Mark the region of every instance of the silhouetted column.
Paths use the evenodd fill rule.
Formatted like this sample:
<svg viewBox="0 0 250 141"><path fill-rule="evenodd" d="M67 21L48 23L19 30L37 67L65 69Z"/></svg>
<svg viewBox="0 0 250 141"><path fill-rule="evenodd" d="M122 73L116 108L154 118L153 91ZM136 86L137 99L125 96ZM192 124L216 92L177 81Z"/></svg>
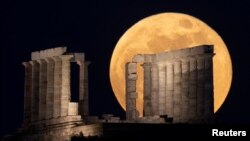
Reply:
<svg viewBox="0 0 250 141"><path fill-rule="evenodd" d="M146 63L142 64L142 65L144 72L144 78L143 85L144 83L143 87L144 92L143 95L144 93L143 100L143 116L150 116L151 114L151 64L149 63Z"/></svg>
<svg viewBox="0 0 250 141"><path fill-rule="evenodd" d="M82 61L77 61L77 63L79 66L79 105L78 109L79 107L79 112L82 117L84 117L84 116L88 114L86 112L85 114L84 107L84 75L85 65L84 60L80 60Z"/></svg>
<svg viewBox="0 0 250 141"><path fill-rule="evenodd" d="M152 116L155 115L159 115L159 100L158 85L159 81L158 72L158 65L156 64L152 64L151 67L151 112Z"/></svg>
<svg viewBox="0 0 250 141"><path fill-rule="evenodd" d="M84 113L87 117L89 114L89 87L88 82L89 84L88 79L88 66L89 66L91 62L89 61L85 61L84 72L84 95L83 99L84 98L83 102L84 108L83 106L84 110Z"/></svg>
<svg viewBox="0 0 250 141"><path fill-rule="evenodd" d="M188 89L189 97L189 115L188 115L190 123L191 121L192 123L194 118L195 119L197 115L197 99L196 101L197 95L197 62L195 57L190 57L189 62L190 60L189 75L189 91Z"/></svg>
<svg viewBox="0 0 250 141"><path fill-rule="evenodd" d="M189 64L189 59L187 58L183 59L182 60L182 73L181 82L182 80L181 88L182 86L181 91L181 104L182 102L181 107L182 112L181 115L181 121L185 123L188 122L189 106L189 91L188 93L189 85L189 69L190 71Z"/></svg>
<svg viewBox="0 0 250 141"><path fill-rule="evenodd" d="M126 95L126 119L129 120L133 120L137 118L138 118L139 114L136 108L136 101L137 97L136 88L136 83L137 77L136 70L137 64L135 63L127 63L125 67L126 69L125 77L126 81L126 87L125 91Z"/></svg>
<svg viewBox="0 0 250 141"><path fill-rule="evenodd" d="M52 58L48 58L46 59L47 63L47 84L46 101L46 119L49 119L53 117L54 105L54 69L55 63L53 59Z"/></svg>
<svg viewBox="0 0 250 141"><path fill-rule="evenodd" d="M33 121L33 122L38 120L39 112L39 75L40 67L38 62L36 61L30 61L30 63L32 66L32 96L31 94L32 99L31 108L32 106L31 113L32 113L31 116L31 121Z"/></svg>
<svg viewBox="0 0 250 141"><path fill-rule="evenodd" d="M174 118L174 122L180 122L181 110L181 77L182 71L181 62L179 61L175 61L174 64Z"/></svg>
<svg viewBox="0 0 250 141"><path fill-rule="evenodd" d="M39 74L39 120L44 120L46 115L46 102L47 86L47 64L45 60L37 60L37 63L38 61L40 67Z"/></svg>
<svg viewBox="0 0 250 141"><path fill-rule="evenodd" d="M166 113L166 94L165 96L166 92L166 68L165 64L161 63L159 63L158 65L159 83L159 115L165 115Z"/></svg>
<svg viewBox="0 0 250 141"><path fill-rule="evenodd" d="M61 105L61 99L62 83L62 59L61 61L60 57L53 57L54 63L55 63L54 68L54 94L53 111L53 117L56 118L60 116L61 108L60 109Z"/></svg>
<svg viewBox="0 0 250 141"><path fill-rule="evenodd" d="M203 120L204 116L204 91L205 93L204 88L204 73L205 65L205 61L204 57L197 57L197 71L198 69L197 78L197 115L198 121L199 121Z"/></svg>
<svg viewBox="0 0 250 141"><path fill-rule="evenodd" d="M83 60L79 61L77 63L80 67L80 69L79 74L80 72L79 79L79 112L82 117L90 115L89 114L89 102L88 85L88 66L90 63L91 62L86 62Z"/></svg>
<svg viewBox="0 0 250 141"><path fill-rule="evenodd" d="M174 109L173 105L174 105L173 101L174 85L174 66L172 62L168 62L166 65L166 113L168 116L169 117L173 117L173 109L174 111L173 107Z"/></svg>
<svg viewBox="0 0 250 141"><path fill-rule="evenodd" d="M61 104L60 111L61 109L60 116L66 116L68 115L68 111L70 96L71 95L70 92L70 62L73 57L73 55L63 55L59 57L62 61L62 80L61 97Z"/></svg>
<svg viewBox="0 0 250 141"><path fill-rule="evenodd" d="M32 96L32 64L31 66L30 62L24 62L22 63L25 68L25 77L24 98L24 123L27 124L31 122L31 112L32 108L31 110L32 98L31 100Z"/></svg>
<svg viewBox="0 0 250 141"><path fill-rule="evenodd" d="M213 58L212 60L213 54L210 55L207 55L205 58L205 82L204 87L205 90L204 95L205 93L204 100L204 114L205 122L213 122L214 105L214 101L213 88Z"/></svg>

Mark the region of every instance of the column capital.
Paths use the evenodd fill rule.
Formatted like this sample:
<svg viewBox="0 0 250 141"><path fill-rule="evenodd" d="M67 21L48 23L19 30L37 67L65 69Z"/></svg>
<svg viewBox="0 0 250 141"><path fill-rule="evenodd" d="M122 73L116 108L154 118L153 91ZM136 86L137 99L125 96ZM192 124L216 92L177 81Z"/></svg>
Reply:
<svg viewBox="0 0 250 141"><path fill-rule="evenodd" d="M74 56L72 55L63 55L59 56L55 56L50 58L53 59L55 61L71 61L72 60Z"/></svg>
<svg viewBox="0 0 250 141"><path fill-rule="evenodd" d="M72 60L74 56L72 55L60 55L62 56L58 56L61 60L65 61L69 61L67 60L71 61Z"/></svg>
<svg viewBox="0 0 250 141"><path fill-rule="evenodd" d="M158 67L157 63L153 63L152 62L151 67L155 67L153 68Z"/></svg>
<svg viewBox="0 0 250 141"><path fill-rule="evenodd" d="M167 61L166 60L165 65L173 65L174 63L174 61Z"/></svg>
<svg viewBox="0 0 250 141"><path fill-rule="evenodd" d="M24 67L28 67L30 64L31 66L30 62L22 62L22 64Z"/></svg>
<svg viewBox="0 0 250 141"><path fill-rule="evenodd" d="M46 60L44 59L38 59L40 60L36 60L39 64L46 63Z"/></svg>
<svg viewBox="0 0 250 141"><path fill-rule="evenodd" d="M182 63L186 63L190 61L189 57L185 58L181 58L180 60Z"/></svg>
<svg viewBox="0 0 250 141"><path fill-rule="evenodd" d="M48 63L52 61L53 61L55 60L51 57L46 58L44 60Z"/></svg>
<svg viewBox="0 0 250 141"><path fill-rule="evenodd" d="M77 60L76 63L80 66L84 66L84 61Z"/></svg>
<svg viewBox="0 0 250 141"><path fill-rule="evenodd" d="M166 63L162 62L158 63L157 64L158 67L162 67L166 66Z"/></svg>
<svg viewBox="0 0 250 141"><path fill-rule="evenodd" d="M147 62L144 63L140 65L143 67L151 67L152 66L151 63Z"/></svg>
<svg viewBox="0 0 250 141"><path fill-rule="evenodd" d="M37 60L33 60L28 62L32 65L39 63L38 62Z"/></svg>
<svg viewBox="0 0 250 141"><path fill-rule="evenodd" d="M60 57L59 56L55 56L50 58L52 59L56 62L57 61L61 61Z"/></svg>

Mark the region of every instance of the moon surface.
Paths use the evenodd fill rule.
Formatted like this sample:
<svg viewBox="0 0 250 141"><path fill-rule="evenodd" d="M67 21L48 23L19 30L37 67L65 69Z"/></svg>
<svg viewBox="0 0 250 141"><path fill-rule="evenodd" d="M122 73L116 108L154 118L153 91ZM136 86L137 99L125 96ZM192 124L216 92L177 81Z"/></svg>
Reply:
<svg viewBox="0 0 250 141"><path fill-rule="evenodd" d="M141 20L128 29L119 40L113 52L110 65L110 79L113 91L118 101L124 110L125 108L125 63L131 61L133 56L137 54L148 54L157 53L165 51L169 51L183 48L187 48L199 45L205 44L209 44L214 45L214 49L215 55L213 59L214 95L214 112L216 112L221 106L226 98L230 88L232 79L232 65L230 55L225 44L220 36L210 27L206 24L200 20L196 18L189 15L178 13L161 13L146 18ZM137 89L138 94L137 103L137 108L139 111L140 115L142 115L143 105L143 70L139 64L137 68L138 72Z"/></svg>

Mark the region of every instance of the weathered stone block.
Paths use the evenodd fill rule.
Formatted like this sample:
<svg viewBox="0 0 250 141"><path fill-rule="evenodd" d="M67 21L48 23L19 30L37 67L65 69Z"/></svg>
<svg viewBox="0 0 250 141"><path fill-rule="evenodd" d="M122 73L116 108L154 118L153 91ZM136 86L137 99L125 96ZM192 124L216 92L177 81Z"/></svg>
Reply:
<svg viewBox="0 0 250 141"><path fill-rule="evenodd" d="M76 102L69 102L68 113L68 115L78 115L78 103Z"/></svg>
<svg viewBox="0 0 250 141"><path fill-rule="evenodd" d="M126 67L127 71L127 74L136 74L137 70L136 67L137 69L137 64L135 63L127 63L127 69Z"/></svg>
<svg viewBox="0 0 250 141"><path fill-rule="evenodd" d="M63 55L66 51L68 49L65 47L58 47L56 48L49 49L38 51L32 52L31 55L31 59L33 60L44 59L50 57Z"/></svg>
<svg viewBox="0 0 250 141"><path fill-rule="evenodd" d="M144 55L140 54L137 54L139 55L135 55L132 59L132 63L133 62L141 63L144 62Z"/></svg>
<svg viewBox="0 0 250 141"><path fill-rule="evenodd" d="M128 79L131 80L137 80L138 77L137 74L128 74Z"/></svg>

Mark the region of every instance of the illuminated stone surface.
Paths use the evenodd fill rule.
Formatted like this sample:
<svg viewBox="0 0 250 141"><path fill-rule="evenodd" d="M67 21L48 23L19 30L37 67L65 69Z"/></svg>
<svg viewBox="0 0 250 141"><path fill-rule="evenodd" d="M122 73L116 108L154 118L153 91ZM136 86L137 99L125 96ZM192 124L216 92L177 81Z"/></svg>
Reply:
<svg viewBox="0 0 250 141"><path fill-rule="evenodd" d="M214 55L213 50L213 46L209 45L203 45L195 47L166 52L162 52L157 54L144 54L135 55L131 62L128 62L126 66L126 106L127 120L133 120L149 122L151 121L152 116L164 117L165 119L172 118L174 123L209 123L213 122L213 63L212 59ZM130 74L137 74L137 63L142 65L144 72L143 81L144 85L143 108L143 117L131 117L132 111L137 111L135 104L136 98L130 99L131 92L137 93L135 81L131 79Z"/></svg>

